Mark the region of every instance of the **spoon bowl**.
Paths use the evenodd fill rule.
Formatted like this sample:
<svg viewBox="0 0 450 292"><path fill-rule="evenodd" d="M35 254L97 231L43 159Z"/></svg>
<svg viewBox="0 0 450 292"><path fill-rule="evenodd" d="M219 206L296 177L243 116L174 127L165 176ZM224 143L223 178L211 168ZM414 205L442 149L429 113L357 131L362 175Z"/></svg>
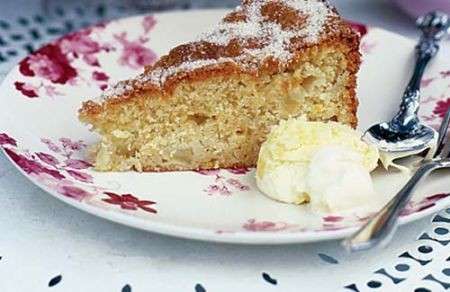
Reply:
<svg viewBox="0 0 450 292"><path fill-rule="evenodd" d="M434 146L436 142L438 135L437 131L430 127L422 124L418 124L416 130L409 132L399 132L388 123L384 121L384 123L377 124L368 129L363 136L363 140L377 147L380 151L387 152L407 152L412 151L417 152Z"/></svg>

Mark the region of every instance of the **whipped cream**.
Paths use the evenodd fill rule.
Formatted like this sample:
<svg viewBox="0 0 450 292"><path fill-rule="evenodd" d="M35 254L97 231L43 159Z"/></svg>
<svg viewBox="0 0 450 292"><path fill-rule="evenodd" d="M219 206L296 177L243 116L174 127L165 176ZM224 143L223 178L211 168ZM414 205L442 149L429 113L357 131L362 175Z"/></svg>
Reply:
<svg viewBox="0 0 450 292"><path fill-rule="evenodd" d="M349 127L338 123L308 122L303 119L292 119L287 121L283 121L271 131L266 142L261 147L256 176L257 185L263 193L272 198L279 201L296 204L311 203L311 208L315 211L323 213L343 213L352 212L360 214L365 214L379 209L386 200L377 194L374 189L370 173L377 166L379 155L375 147L367 144L360 139L360 134Z"/></svg>

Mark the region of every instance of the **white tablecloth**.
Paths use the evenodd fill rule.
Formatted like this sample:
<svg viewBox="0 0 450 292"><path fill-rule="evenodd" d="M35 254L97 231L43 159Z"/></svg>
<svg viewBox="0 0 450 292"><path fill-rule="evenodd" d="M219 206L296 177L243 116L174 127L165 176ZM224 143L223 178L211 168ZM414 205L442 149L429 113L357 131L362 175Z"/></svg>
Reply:
<svg viewBox="0 0 450 292"><path fill-rule="evenodd" d="M349 255L341 249L338 242L330 242L301 245L279 246L238 246L181 240L144 232L115 224L84 213L62 203L43 192L18 173L1 153L0 165L0 291L13 292L20 291L135 291L212 291L380 291L443 291L450 288L450 210L444 211L437 217L427 218L401 228L387 249ZM98 18L116 16L128 12L119 10L108 13L91 13L85 6L86 14L71 17L70 9L52 20L42 22L39 17L38 1L15 0L0 2L0 80L30 45L34 47L56 35L55 26L69 29ZM411 36L415 35L413 22L383 1L342 0L336 1L343 14L348 18L393 30ZM33 37L29 30L35 27L41 32L40 38ZM8 110L7 104L3 104L0 109ZM64 21L71 18L70 25Z"/></svg>

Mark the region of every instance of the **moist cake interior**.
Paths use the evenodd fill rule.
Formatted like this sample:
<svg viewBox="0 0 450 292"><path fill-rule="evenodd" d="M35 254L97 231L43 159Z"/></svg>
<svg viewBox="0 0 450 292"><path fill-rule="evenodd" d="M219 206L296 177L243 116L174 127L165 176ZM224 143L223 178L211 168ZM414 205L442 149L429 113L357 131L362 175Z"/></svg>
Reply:
<svg viewBox="0 0 450 292"><path fill-rule="evenodd" d="M120 83L110 91L105 93L100 102L92 101L86 102L80 112L80 119L101 135L101 140L93 151L96 169L102 171L123 170L154 171L207 169L225 167L249 167L255 165L260 147L271 127L283 119L302 116L315 121L336 121L356 127L356 115L357 101L355 97L356 77L360 60L358 48L360 38L340 18L330 5L320 0L248 0L226 16L219 26L201 36L198 41L177 47L137 78Z"/></svg>

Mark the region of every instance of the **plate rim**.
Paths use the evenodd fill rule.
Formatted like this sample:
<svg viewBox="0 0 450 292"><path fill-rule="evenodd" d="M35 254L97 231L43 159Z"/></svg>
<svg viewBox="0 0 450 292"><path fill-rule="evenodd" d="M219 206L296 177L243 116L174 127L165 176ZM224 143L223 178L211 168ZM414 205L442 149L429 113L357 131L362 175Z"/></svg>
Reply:
<svg viewBox="0 0 450 292"><path fill-rule="evenodd" d="M153 221L112 210L108 210L74 200L68 197L56 194L52 189L36 181L17 165L5 151L5 146L0 146L3 154L14 167L33 184L53 197L75 208L94 216L116 223L133 228L167 236L202 241L235 244L258 245L277 245L307 243L321 241L337 240L345 237L356 231L359 227L358 226L346 227L336 230L328 230L292 232L277 232L269 231L261 232L241 231L225 232L220 234L210 229L199 227L182 226L171 223ZM445 209L450 206L450 196L440 200L432 207L399 218L399 225L403 225L421 219ZM187 11L180 10L155 13L150 15L164 15L167 17L172 15L204 13L218 13L230 10L228 9L195 9ZM0 85L1 89L13 74L19 64L14 64L6 75ZM149 14L140 14L111 20L114 22L124 21L132 19L141 18ZM372 29L377 29L397 36L412 41L409 37L379 27L369 26ZM52 43L64 37L63 35L41 45ZM3 120L1 128L7 129ZM70 33L74 33L87 28L82 28Z"/></svg>

